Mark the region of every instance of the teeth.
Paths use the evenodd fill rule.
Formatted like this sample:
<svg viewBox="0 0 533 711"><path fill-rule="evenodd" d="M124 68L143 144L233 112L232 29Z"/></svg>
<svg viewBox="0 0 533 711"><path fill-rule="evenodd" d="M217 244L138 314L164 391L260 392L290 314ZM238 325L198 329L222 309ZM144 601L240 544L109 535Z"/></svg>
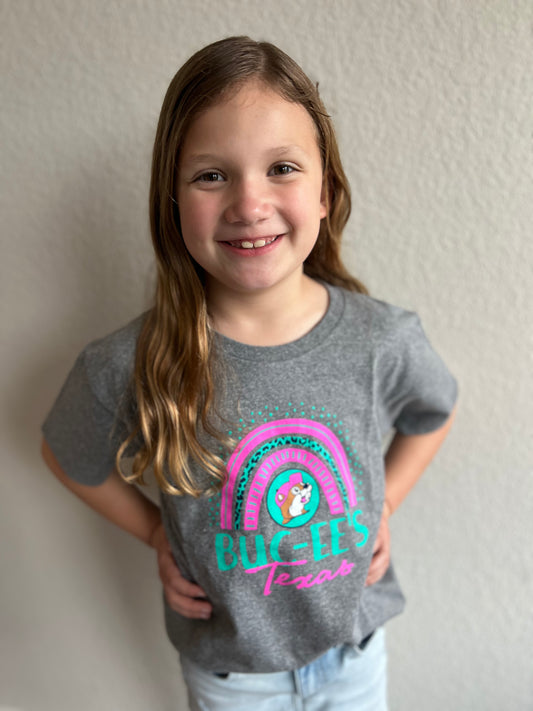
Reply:
<svg viewBox="0 0 533 711"><path fill-rule="evenodd" d="M245 240L238 242L234 242L230 243L243 249L247 249L260 248L265 246L273 242L277 237L276 235L275 237L269 238L264 239L264 238L259 239L254 242L249 241Z"/></svg>

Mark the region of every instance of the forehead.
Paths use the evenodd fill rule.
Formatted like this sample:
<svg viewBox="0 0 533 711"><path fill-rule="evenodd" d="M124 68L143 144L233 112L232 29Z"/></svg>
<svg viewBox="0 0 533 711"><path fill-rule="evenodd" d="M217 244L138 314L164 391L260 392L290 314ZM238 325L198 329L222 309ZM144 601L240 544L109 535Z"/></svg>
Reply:
<svg viewBox="0 0 533 711"><path fill-rule="evenodd" d="M246 141L255 144L260 142L284 145L300 144L308 148L318 146L318 131L312 118L306 109L300 104L286 99L271 86L256 80L252 80L228 90L216 101L193 119L186 133L181 149L186 153L198 149L201 145L219 142Z"/></svg>

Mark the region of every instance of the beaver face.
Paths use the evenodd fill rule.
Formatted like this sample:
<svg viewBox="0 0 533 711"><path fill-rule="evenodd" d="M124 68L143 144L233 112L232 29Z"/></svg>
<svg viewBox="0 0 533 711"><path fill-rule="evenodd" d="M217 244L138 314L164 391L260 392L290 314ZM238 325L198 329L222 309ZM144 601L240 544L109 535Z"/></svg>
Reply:
<svg viewBox="0 0 533 711"><path fill-rule="evenodd" d="M286 498L280 506L283 517L283 523L287 523L297 516L308 513L304 506L310 501L312 490L312 485L303 481L292 486L287 493ZM280 493L278 496L278 505L284 497Z"/></svg>

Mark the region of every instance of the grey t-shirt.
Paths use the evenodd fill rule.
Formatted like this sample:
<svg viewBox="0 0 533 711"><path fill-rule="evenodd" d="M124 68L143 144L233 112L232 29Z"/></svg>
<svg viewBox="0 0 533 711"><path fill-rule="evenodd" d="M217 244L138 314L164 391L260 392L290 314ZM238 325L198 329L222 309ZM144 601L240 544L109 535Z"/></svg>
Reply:
<svg viewBox="0 0 533 711"><path fill-rule="evenodd" d="M382 580L369 588L364 585L379 524L384 494L383 438L393 429L404 434L422 434L443 425L456 402L456 382L427 340L416 314L366 296L329 286L330 303L326 315L313 330L293 343L274 347L251 347L220 336L216 344L228 374L221 394L221 412L237 445L227 460L228 477L220 494L197 499L160 494L163 520L176 562L184 575L201 586L214 606L211 620L188 620L164 604L168 637L180 652L208 670L223 672L273 672L301 667L339 643L356 644L404 607L404 599L391 566ZM134 410L131 381L136 342L142 322L142 316L115 333L88 345L81 353L43 427L43 434L67 475L80 483L96 485L104 481L113 467L115 451L128 432L128 418Z"/></svg>

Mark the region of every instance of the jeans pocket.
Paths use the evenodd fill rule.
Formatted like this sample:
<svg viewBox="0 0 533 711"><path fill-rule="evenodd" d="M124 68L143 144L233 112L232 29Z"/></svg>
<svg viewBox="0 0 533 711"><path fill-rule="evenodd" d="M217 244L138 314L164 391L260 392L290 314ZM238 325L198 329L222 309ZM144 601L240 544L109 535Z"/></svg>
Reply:
<svg viewBox="0 0 533 711"><path fill-rule="evenodd" d="M368 646L371 642L376 634L377 630L376 630L367 636L360 642L356 644L346 645L346 651L349 656L359 656L363 655Z"/></svg>
<svg viewBox="0 0 533 711"><path fill-rule="evenodd" d="M376 633L376 630L362 640L357 646L358 651L362 653L363 652L374 637Z"/></svg>

